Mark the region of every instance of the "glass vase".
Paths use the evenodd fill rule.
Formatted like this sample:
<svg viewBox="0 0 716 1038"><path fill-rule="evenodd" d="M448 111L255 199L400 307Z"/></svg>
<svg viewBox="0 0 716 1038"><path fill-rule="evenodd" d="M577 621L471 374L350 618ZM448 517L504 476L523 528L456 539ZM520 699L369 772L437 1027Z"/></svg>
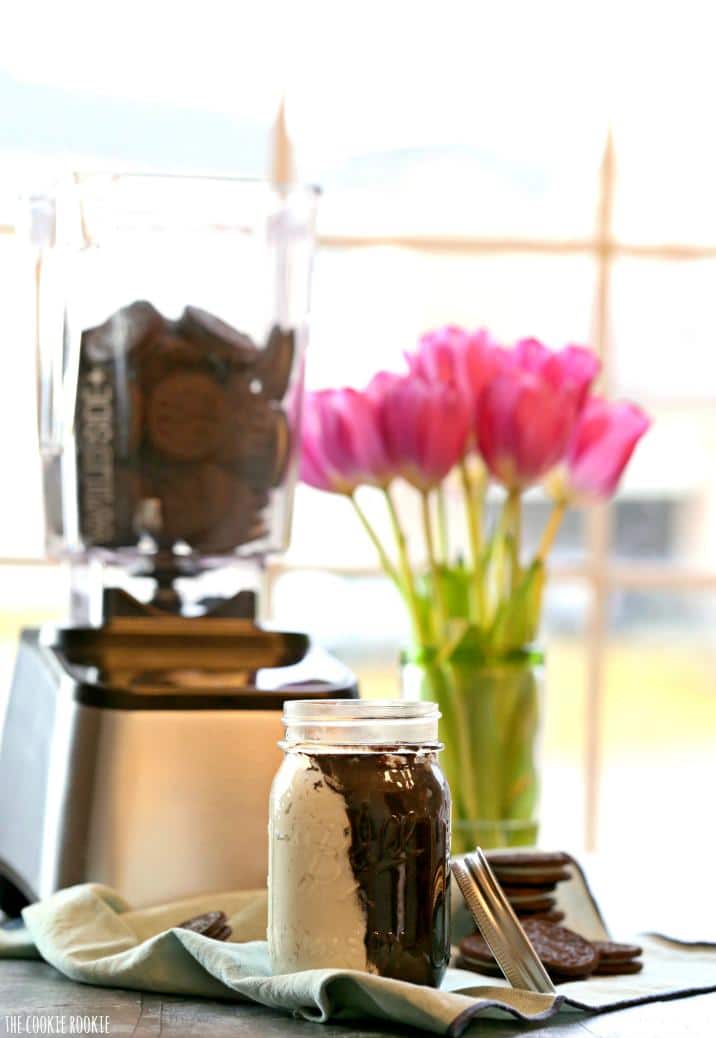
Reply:
<svg viewBox="0 0 716 1038"><path fill-rule="evenodd" d="M543 709L543 655L528 648L492 658L466 651L442 660L438 652L425 650L405 655L403 663L403 692L406 697L436 701L441 709L440 738L444 744L443 765L452 791L452 853L461 854L480 846L486 848L533 845L537 842L540 781L540 750Z"/></svg>

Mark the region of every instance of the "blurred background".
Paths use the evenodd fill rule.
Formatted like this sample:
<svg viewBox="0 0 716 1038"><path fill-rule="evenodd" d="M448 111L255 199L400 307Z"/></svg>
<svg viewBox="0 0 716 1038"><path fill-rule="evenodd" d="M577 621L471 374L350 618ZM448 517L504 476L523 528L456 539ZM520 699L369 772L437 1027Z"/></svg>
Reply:
<svg viewBox="0 0 716 1038"><path fill-rule="evenodd" d="M703 802L716 781L716 243L713 10L707 3L423 3L296 3L65 3L6 4L0 41L0 427L5 489L0 517L0 716L20 625L59 616L66 606L66 573L44 560L35 410L32 249L18 227L18 193L31 194L69 168L143 169L262 176L268 169L270 128L283 95L300 178L322 185L308 385L363 384L378 367L396 368L422 331L449 322L488 327L505 342L533 334L554 345L589 343L604 359L603 390L639 401L655 419L614 505L568 519L555 552L544 634L548 660L543 843L636 852L646 833L705 852L714 845ZM269 569L273 619L306 628L355 667L367 695L395 694L403 615L346 503L301 487L298 493L291 550ZM526 536L538 536L547 507L537 494L527 507Z"/></svg>

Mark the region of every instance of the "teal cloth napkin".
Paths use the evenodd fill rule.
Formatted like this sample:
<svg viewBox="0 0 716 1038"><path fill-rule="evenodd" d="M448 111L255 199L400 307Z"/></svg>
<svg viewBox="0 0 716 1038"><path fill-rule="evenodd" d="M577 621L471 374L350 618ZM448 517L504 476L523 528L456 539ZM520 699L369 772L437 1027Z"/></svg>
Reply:
<svg viewBox="0 0 716 1038"><path fill-rule="evenodd" d="M643 940L646 967L641 975L606 977L560 985L557 996L534 994L509 987L498 980L451 968L440 991L348 970L313 970L282 976L271 976L265 936L266 891L214 894L135 912L115 891L101 885L87 884L65 890L23 910L23 923L13 922L0 927L0 957L41 957L72 980L95 985L255 1002L317 1021L371 1018L458 1037L476 1016L510 1016L527 1021L543 1020L559 1012L592 1012L614 1007L716 989L716 945L685 945L656 935ZM176 926L190 916L214 909L225 911L234 932L230 942L220 942ZM595 927L603 925L597 911Z"/></svg>

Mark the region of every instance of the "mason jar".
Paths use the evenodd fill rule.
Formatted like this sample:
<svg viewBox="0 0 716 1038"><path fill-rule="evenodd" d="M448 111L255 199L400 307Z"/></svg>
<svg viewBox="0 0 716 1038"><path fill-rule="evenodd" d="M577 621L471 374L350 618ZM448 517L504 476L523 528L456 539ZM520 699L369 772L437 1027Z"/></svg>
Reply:
<svg viewBox="0 0 716 1038"><path fill-rule="evenodd" d="M287 702L284 707L284 760L273 782L269 810L269 900L268 941L273 973L280 974L315 968L355 969L433 987L439 986L449 960L450 792L439 764L438 707L430 702L324 700Z"/></svg>

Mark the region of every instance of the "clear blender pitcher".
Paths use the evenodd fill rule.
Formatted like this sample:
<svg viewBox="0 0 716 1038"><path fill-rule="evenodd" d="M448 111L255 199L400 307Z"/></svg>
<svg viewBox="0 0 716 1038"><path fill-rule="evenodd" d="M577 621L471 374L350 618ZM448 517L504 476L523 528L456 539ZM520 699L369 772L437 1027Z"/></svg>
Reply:
<svg viewBox="0 0 716 1038"><path fill-rule="evenodd" d="M276 189L265 183L234 179L94 174L72 176L51 195L34 200L34 229L42 247L38 281L39 311L40 433L49 554L80 561L92 558L126 567L154 557L180 559L195 572L239 558L259 558L287 547L296 470L316 196L311 188Z"/></svg>

